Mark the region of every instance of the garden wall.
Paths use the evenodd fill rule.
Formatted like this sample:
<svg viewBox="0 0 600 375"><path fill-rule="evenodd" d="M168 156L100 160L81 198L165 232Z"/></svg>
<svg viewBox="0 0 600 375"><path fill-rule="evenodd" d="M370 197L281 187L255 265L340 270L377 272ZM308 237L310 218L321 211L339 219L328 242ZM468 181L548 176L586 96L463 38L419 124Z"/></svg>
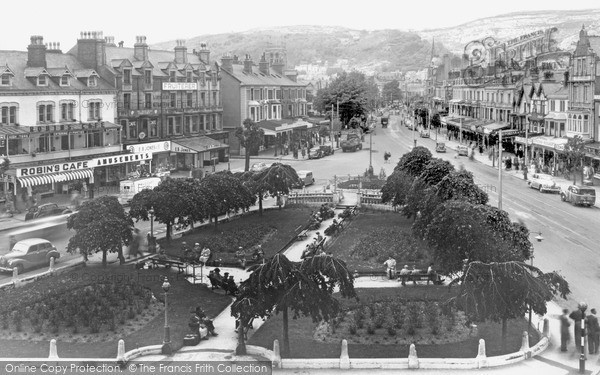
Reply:
<svg viewBox="0 0 600 375"><path fill-rule="evenodd" d="M341 349L341 354L339 358L313 358L307 359L281 358L278 339L274 341L273 351L260 347L248 345L247 350L248 354L261 356L271 360L274 368L299 369L408 369L476 369L502 366L512 364L532 358L546 350L549 344L549 323L547 317L543 321L543 328L542 337L534 347L529 347L528 334L525 330L523 334L522 345L519 351L505 355L486 357L485 340L480 339L477 356L470 358L418 358L416 345L411 344L408 358L350 358L348 354L347 340L342 340Z"/></svg>
<svg viewBox="0 0 600 375"><path fill-rule="evenodd" d="M65 265L58 267L50 266L48 270L44 272L37 274L29 276L21 276L14 273L12 280L6 283L0 285L0 290L9 289L20 287L36 281L42 280L48 277L61 274L65 272L70 271L74 268L87 266L84 260L71 264Z"/></svg>

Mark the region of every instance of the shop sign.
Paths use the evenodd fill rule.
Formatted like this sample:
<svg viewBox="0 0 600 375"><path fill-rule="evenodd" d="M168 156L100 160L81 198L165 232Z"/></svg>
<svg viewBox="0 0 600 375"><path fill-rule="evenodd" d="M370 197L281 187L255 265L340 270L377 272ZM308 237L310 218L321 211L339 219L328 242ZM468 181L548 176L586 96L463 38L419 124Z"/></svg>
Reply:
<svg viewBox="0 0 600 375"><path fill-rule="evenodd" d="M171 141L165 141L163 142L156 142L139 144L129 145L128 144L127 149L132 153L138 153L147 152L154 153L170 151L171 149Z"/></svg>
<svg viewBox="0 0 600 375"><path fill-rule="evenodd" d="M19 168L16 171L16 177L30 176L69 171L86 169L91 167L90 161L78 161L76 162L69 162L50 165L37 166L33 167Z"/></svg>
<svg viewBox="0 0 600 375"><path fill-rule="evenodd" d="M197 83L193 82L163 82L162 85L162 89L164 90L177 91L182 91L197 90L198 88Z"/></svg>
<svg viewBox="0 0 600 375"><path fill-rule="evenodd" d="M526 143L526 139L527 138L518 136L514 138L516 143L520 143L524 144ZM527 144L530 145L533 143L532 140L532 138L528 138L527 140Z"/></svg>
<svg viewBox="0 0 600 375"><path fill-rule="evenodd" d="M536 137L534 138L533 139L533 144L542 146L550 148L556 148L557 150L564 149L564 144L558 144L555 140L541 139L537 137Z"/></svg>
<svg viewBox="0 0 600 375"><path fill-rule="evenodd" d="M146 153L141 153L120 155L101 158L92 159L90 162L90 167L98 167L112 165L127 163L132 162L139 162L152 159L152 152L144 152Z"/></svg>
<svg viewBox="0 0 600 375"><path fill-rule="evenodd" d="M198 152L187 147L182 146L176 143L173 143L172 146L172 151L176 153L196 153Z"/></svg>

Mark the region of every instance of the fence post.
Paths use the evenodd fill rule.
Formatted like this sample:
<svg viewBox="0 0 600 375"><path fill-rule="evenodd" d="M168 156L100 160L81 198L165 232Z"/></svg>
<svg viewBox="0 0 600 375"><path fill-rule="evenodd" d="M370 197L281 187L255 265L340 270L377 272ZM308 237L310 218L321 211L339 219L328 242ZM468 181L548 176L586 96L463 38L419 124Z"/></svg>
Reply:
<svg viewBox="0 0 600 375"><path fill-rule="evenodd" d="M529 335L527 331L524 331L522 335L522 344L520 350L520 351L524 352L525 358L526 359L530 358L531 356L531 352L529 344Z"/></svg>
<svg viewBox="0 0 600 375"><path fill-rule="evenodd" d="M47 358L52 359L54 359L59 358L57 353L57 349L56 340L54 339L53 338L50 342L49 357Z"/></svg>
<svg viewBox="0 0 600 375"><path fill-rule="evenodd" d="M543 336L549 338L550 336L549 326L549 322L548 318L544 318L543 323Z"/></svg>
<svg viewBox="0 0 600 375"><path fill-rule="evenodd" d="M484 338L479 340L478 353L476 359L478 364L478 368L487 367L487 358L486 353L485 342Z"/></svg>
<svg viewBox="0 0 600 375"><path fill-rule="evenodd" d="M281 366L281 356L280 352L279 341L276 339L275 338L273 345L274 359L272 364L274 368L280 368Z"/></svg>
<svg viewBox="0 0 600 375"><path fill-rule="evenodd" d="M350 361L348 351L348 347L347 340L343 338L341 345L340 367L340 369L349 369L350 367Z"/></svg>
<svg viewBox="0 0 600 375"><path fill-rule="evenodd" d="M117 363L125 363L125 344L123 339L120 339L118 342L118 346Z"/></svg>
<svg viewBox="0 0 600 375"><path fill-rule="evenodd" d="M411 369L418 369L419 367L419 362L416 350L415 344L411 344L409 348L408 364L408 368Z"/></svg>

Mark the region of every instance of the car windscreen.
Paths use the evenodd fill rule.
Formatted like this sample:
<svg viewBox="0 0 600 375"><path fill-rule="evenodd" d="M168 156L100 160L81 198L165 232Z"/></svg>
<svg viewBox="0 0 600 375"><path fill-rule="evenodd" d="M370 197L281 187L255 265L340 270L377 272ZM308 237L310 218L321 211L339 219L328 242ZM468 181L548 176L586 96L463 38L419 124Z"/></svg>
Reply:
<svg viewBox="0 0 600 375"><path fill-rule="evenodd" d="M23 243L19 242L15 244L12 250L12 252L15 252L26 253L30 246Z"/></svg>
<svg viewBox="0 0 600 375"><path fill-rule="evenodd" d="M594 189L579 189L577 193L577 194L586 195L591 195L595 196L595 192L596 193Z"/></svg>

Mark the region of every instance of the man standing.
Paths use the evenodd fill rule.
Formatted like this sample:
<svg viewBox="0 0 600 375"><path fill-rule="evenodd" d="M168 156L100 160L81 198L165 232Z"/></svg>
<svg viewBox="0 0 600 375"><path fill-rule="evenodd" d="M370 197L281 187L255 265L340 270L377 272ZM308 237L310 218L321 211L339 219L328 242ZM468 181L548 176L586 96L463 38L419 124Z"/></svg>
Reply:
<svg viewBox="0 0 600 375"><path fill-rule="evenodd" d="M587 308L587 304L584 302L580 302L578 305L578 309L572 312L569 316L574 322L574 335L576 348L579 353L583 353L581 345L582 345L582 335L584 329L582 329L582 322L585 318L585 311ZM583 336L585 339L585 334Z"/></svg>
<svg viewBox="0 0 600 375"><path fill-rule="evenodd" d="M600 330L599 322L596 316L596 310L594 307L590 310L591 314L586 316L586 325L588 332L588 350L589 354L596 354L599 352Z"/></svg>
<svg viewBox="0 0 600 375"><path fill-rule="evenodd" d="M404 265L400 272L400 276L402 285L405 286L406 284L406 279L407 281L409 274L410 276L410 270L408 269L408 265Z"/></svg>
<svg viewBox="0 0 600 375"><path fill-rule="evenodd" d="M560 317L561 347L561 352L566 352L567 350L567 344L570 339L570 335L569 331L570 323L568 315L567 315L569 311L568 309L563 309L563 313Z"/></svg>
<svg viewBox="0 0 600 375"><path fill-rule="evenodd" d="M388 259L384 263L384 264L387 268L387 275L390 280L394 279L396 275L396 262L394 258L390 255Z"/></svg>

